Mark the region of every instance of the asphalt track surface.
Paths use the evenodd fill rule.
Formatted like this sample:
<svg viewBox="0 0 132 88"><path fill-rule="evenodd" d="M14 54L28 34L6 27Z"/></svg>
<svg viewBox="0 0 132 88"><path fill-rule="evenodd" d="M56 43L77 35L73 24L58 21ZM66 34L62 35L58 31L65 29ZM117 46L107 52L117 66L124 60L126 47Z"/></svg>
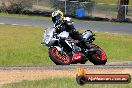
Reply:
<svg viewBox="0 0 132 88"><path fill-rule="evenodd" d="M97 31L102 32L106 32L117 33L128 34L132 34L132 24L120 23L114 23L106 22L102 22L88 21L89 22L83 21L76 21L74 24L74 25L76 29L89 30ZM0 24L10 24L15 25L30 26L37 26L52 27L53 25L53 24L51 20L37 19L23 18L7 17L0 17Z"/></svg>
<svg viewBox="0 0 132 88"><path fill-rule="evenodd" d="M50 66L46 65L44 66L2 66L1 65L0 70L67 70L72 69L70 70L76 69L80 67L84 68L85 69L112 69L110 68L115 69L122 69L127 68L132 69L132 65L101 65L97 66L91 65L48 65Z"/></svg>
<svg viewBox="0 0 132 88"><path fill-rule="evenodd" d="M50 65L36 66L0 66L0 70L71 70L69 69L74 70L80 67L81 67L85 69L124 69L129 68L127 69L132 69L132 61L125 61L123 62L116 62L106 63L106 65L99 65L85 64L78 64L64 65Z"/></svg>

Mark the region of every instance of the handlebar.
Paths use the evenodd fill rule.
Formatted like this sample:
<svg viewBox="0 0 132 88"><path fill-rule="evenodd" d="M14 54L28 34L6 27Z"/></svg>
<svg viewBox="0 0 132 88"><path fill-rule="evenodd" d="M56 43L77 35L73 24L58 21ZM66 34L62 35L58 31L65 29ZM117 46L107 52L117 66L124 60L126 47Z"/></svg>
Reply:
<svg viewBox="0 0 132 88"><path fill-rule="evenodd" d="M90 31L92 34L92 36L96 36L95 35L91 30L87 30L84 32Z"/></svg>

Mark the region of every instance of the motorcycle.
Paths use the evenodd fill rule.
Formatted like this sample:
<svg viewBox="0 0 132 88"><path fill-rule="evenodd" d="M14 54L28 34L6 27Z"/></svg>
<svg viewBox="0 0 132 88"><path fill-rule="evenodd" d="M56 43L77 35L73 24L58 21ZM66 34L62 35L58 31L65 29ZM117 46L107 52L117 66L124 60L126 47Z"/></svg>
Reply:
<svg viewBox="0 0 132 88"><path fill-rule="evenodd" d="M58 35L55 31L55 27L51 28L46 28L45 32L44 33L44 40L43 38L44 46L45 44L48 48L48 53L51 60L57 65L65 65L76 64L80 63L81 64L85 64L88 60L95 65L105 65L107 61L107 57L105 52L104 52L102 48L95 44L93 44L93 41L95 40L94 36L96 35L90 30L88 30L81 34L85 40L86 40L88 44L90 44L93 49L95 49L94 53L92 50L92 52L87 49L84 49L80 47L81 45L79 41L77 40L72 39L69 35L69 32L64 31L59 34Z"/></svg>

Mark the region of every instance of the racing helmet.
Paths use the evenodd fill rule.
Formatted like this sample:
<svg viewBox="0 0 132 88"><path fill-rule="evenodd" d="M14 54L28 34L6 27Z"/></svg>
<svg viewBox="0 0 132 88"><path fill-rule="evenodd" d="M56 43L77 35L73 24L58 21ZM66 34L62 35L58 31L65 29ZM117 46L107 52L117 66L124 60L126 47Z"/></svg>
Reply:
<svg viewBox="0 0 132 88"><path fill-rule="evenodd" d="M61 10L57 10L53 12L52 13L52 19L53 23L57 23L59 21L64 19L64 15L63 12L59 11Z"/></svg>

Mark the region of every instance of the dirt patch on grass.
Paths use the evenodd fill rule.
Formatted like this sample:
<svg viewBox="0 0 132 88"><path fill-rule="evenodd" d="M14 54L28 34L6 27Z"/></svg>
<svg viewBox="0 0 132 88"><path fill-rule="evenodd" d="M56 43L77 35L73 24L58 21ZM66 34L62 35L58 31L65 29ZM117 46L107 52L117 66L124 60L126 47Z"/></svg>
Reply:
<svg viewBox="0 0 132 88"><path fill-rule="evenodd" d="M77 72L77 69L74 70L72 69L68 70L0 70L0 84L6 84L11 83L20 82L24 80L39 80L49 78L55 78L70 77L75 77ZM132 75L132 69L127 68L124 68L120 69L87 69L87 73L90 74L128 74Z"/></svg>
<svg viewBox="0 0 132 88"><path fill-rule="evenodd" d="M0 84L5 84L15 82L19 82L23 80L35 80L48 78L63 77L65 76L68 77L72 76L72 71L68 71L54 70L0 70Z"/></svg>

